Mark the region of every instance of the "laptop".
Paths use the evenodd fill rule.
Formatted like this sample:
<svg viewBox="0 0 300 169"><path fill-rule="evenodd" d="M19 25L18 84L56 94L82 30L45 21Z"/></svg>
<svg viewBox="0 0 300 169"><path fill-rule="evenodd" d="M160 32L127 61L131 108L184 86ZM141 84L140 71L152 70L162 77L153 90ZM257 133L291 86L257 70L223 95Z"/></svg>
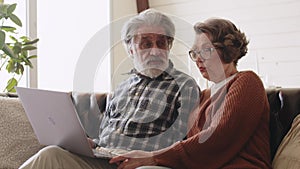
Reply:
<svg viewBox="0 0 300 169"><path fill-rule="evenodd" d="M92 149L89 144L86 134L83 128L71 98L71 94L66 92L62 92L20 87L16 87L16 90L19 97L29 120L40 144L45 145L56 145L61 147L71 152L82 155L90 157L101 158L111 158L116 155L119 154L117 149L100 148Z"/></svg>

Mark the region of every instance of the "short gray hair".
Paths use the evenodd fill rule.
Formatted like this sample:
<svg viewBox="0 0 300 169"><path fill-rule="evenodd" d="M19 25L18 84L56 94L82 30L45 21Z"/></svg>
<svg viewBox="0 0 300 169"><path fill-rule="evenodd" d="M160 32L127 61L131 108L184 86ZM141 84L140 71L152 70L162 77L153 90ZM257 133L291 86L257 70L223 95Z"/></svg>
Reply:
<svg viewBox="0 0 300 169"><path fill-rule="evenodd" d="M125 46L130 44L132 39L136 33L136 30L140 28L139 27L144 25L155 26L160 26L164 28L165 30L166 36L170 37L173 39L169 42L172 43L175 35L175 28L174 24L169 17L158 11L153 9L147 9L139 14L139 15L133 17L126 22L123 27L121 33L121 37L123 42ZM171 45L173 44L168 44Z"/></svg>

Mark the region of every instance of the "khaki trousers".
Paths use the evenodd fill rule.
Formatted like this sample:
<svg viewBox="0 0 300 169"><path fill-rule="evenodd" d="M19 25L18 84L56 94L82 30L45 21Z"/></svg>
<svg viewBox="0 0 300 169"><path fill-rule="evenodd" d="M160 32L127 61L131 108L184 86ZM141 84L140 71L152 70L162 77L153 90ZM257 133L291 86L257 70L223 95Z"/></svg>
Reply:
<svg viewBox="0 0 300 169"><path fill-rule="evenodd" d="M91 158L74 154L61 148L57 146L47 146L39 151L39 152L26 161L20 168L23 169L116 169L117 165L113 164L109 164L109 160L105 159Z"/></svg>
<svg viewBox="0 0 300 169"><path fill-rule="evenodd" d="M285 136L281 142L276 152L272 165L273 165L273 169L299 169L300 167L300 158L299 154L300 148L300 115L297 115L294 119L291 127L289 131Z"/></svg>

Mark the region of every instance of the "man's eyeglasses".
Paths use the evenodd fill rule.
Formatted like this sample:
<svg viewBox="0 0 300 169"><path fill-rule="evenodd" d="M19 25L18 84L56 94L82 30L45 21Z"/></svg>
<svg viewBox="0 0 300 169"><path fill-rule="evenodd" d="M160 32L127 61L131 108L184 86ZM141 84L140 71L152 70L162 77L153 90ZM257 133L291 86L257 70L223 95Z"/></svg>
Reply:
<svg viewBox="0 0 300 169"><path fill-rule="evenodd" d="M164 35L150 34L141 34L143 35L136 36L135 39L135 43L138 44L138 45L140 49L148 49L153 48L156 43L157 48L162 49L168 49L170 46L171 40L170 42L170 37Z"/></svg>
<svg viewBox="0 0 300 169"><path fill-rule="evenodd" d="M205 48L199 51L190 50L189 53L190 58L194 61L196 62L199 57L202 60L206 60L211 58L211 53L217 48L212 47L210 48Z"/></svg>

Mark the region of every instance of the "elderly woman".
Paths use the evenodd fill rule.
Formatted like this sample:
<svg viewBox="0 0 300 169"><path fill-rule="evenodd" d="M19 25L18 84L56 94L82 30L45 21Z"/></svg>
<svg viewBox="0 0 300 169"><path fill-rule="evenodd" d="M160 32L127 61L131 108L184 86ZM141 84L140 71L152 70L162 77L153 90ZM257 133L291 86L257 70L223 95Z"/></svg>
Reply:
<svg viewBox="0 0 300 169"><path fill-rule="evenodd" d="M152 166L156 165L182 169L194 169L241 168L271 168L270 158L269 133L269 106L263 85L259 77L253 71L238 71L237 66L238 60L246 55L248 42L245 35L229 20L213 18L201 23L197 23L194 27L196 34L194 45L189 52L191 59L195 61L203 77L215 83L211 88L207 89L202 92L200 105L191 115L189 119L189 131L186 140L178 142L167 148L152 152L134 151L114 158L109 162L119 164L119 169L131 169L140 166Z"/></svg>

